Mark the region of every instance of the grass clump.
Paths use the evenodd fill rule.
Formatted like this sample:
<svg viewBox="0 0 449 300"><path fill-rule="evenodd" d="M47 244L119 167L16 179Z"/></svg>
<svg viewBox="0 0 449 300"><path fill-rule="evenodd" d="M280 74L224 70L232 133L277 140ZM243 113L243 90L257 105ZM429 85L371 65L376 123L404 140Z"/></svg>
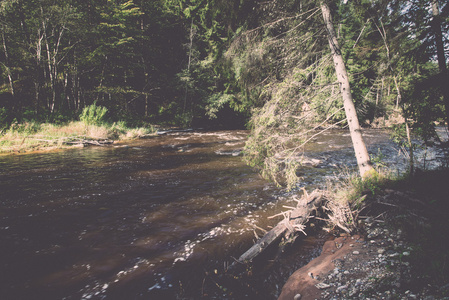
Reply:
<svg viewBox="0 0 449 300"><path fill-rule="evenodd" d="M348 233L351 233L357 230L358 220L359 215L366 206L369 199L374 197L393 181L394 179L391 173L385 170L378 170L370 176L362 179L358 174L347 171L342 172L343 175L337 180L327 183L326 193L327 201L325 209L328 213L329 223L332 227L338 227Z"/></svg>
<svg viewBox="0 0 449 300"><path fill-rule="evenodd" d="M128 127L125 122L108 123L104 120L107 112L106 108L98 106L94 103L83 110L80 116L80 121L74 121L63 124L40 123L34 122L13 123L9 128L2 131L0 137L0 153L23 152L46 149L63 148L75 145L81 146L86 144L86 141L109 141L133 139L153 134L156 132L155 128L151 125L140 127Z"/></svg>

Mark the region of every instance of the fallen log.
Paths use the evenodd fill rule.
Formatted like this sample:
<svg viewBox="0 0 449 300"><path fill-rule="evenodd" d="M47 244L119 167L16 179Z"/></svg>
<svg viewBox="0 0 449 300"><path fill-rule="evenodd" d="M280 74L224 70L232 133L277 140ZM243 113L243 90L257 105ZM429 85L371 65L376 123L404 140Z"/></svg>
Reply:
<svg viewBox="0 0 449 300"><path fill-rule="evenodd" d="M65 141L62 143L66 144L71 145L78 145L80 144L85 146L89 145L102 146L110 144L112 144L115 142L112 140L93 140L79 139L81 140L77 140Z"/></svg>
<svg viewBox="0 0 449 300"><path fill-rule="evenodd" d="M114 143L114 140L106 139L87 139L84 137L80 136L62 137L54 139L45 139L45 136L39 135L35 135L37 136L30 136L24 137L49 144L58 144L60 143L66 145L74 145L76 146L81 145L85 146L89 145L102 146L112 144Z"/></svg>
<svg viewBox="0 0 449 300"><path fill-rule="evenodd" d="M314 190L310 195L304 190L304 194L300 200L294 200L298 202L296 207L290 210L286 211L272 217L280 216L284 216L284 219L278 223L275 227L268 232L261 238L249 249L239 257L240 258L230 265L229 270L236 266L236 263L244 264L250 262L261 253L269 246L283 235L287 238L299 231L304 232L305 225L310 218L310 216L315 209L321 204L324 198L322 192L318 190Z"/></svg>

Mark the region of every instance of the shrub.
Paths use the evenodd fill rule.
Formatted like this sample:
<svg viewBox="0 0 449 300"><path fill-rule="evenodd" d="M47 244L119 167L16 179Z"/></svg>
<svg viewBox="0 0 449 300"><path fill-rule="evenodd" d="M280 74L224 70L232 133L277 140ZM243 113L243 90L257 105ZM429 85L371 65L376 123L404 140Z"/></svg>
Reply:
<svg viewBox="0 0 449 300"><path fill-rule="evenodd" d="M6 109L7 108L0 108L0 131L1 131L9 126L7 119L8 117L8 113Z"/></svg>
<svg viewBox="0 0 449 300"><path fill-rule="evenodd" d="M108 110L106 107L101 106L97 106L94 102L93 104L84 108L80 116L80 121L87 125L100 125L105 122L105 116Z"/></svg>

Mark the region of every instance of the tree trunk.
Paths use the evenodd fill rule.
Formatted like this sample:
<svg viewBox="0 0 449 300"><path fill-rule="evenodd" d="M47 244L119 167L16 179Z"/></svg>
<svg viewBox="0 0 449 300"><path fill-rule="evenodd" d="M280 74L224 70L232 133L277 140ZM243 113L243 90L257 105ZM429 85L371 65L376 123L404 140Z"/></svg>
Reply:
<svg viewBox="0 0 449 300"><path fill-rule="evenodd" d="M322 14L326 26L329 43L333 57L335 69L340 86L345 112L349 126L351 137L360 174L363 177L369 175L369 171L373 169L365 143L364 143L351 92L348 75L345 66L341 53L332 22L330 10L326 3L322 0L321 5Z"/></svg>
<svg viewBox="0 0 449 300"><path fill-rule="evenodd" d="M191 61L192 57L193 41L195 33L194 34L194 29L193 18L191 22L189 41L189 51L188 60L187 73L190 78L191 74L190 76ZM184 114L186 110L188 91L188 82L186 82L184 99L183 112Z"/></svg>
<svg viewBox="0 0 449 300"><path fill-rule="evenodd" d="M438 0L432 0L432 16L433 14L432 26L435 36L435 40L437 51L437 56L440 74L441 86L443 93L446 115L446 119L448 130L449 128L449 74L447 70L445 54L443 41L443 37L441 27L441 18L439 10Z"/></svg>
<svg viewBox="0 0 449 300"><path fill-rule="evenodd" d="M149 96L147 92L145 95L145 117L148 117L149 115Z"/></svg>
<svg viewBox="0 0 449 300"><path fill-rule="evenodd" d="M36 116L39 116L40 112L40 94L41 86L44 86L44 78L46 77L41 74L45 71L41 69L41 57L42 47L43 33L42 35L40 29L38 29L38 38L36 42L35 61L36 72L34 84L35 88L35 106L36 104L35 112Z"/></svg>
<svg viewBox="0 0 449 300"><path fill-rule="evenodd" d="M2 27L2 35L3 45L5 56L5 63L3 64L6 70L8 78L10 85L11 94L13 97L15 93L14 88L14 82L12 76L11 70L10 69L9 60L8 49L4 32L4 30Z"/></svg>

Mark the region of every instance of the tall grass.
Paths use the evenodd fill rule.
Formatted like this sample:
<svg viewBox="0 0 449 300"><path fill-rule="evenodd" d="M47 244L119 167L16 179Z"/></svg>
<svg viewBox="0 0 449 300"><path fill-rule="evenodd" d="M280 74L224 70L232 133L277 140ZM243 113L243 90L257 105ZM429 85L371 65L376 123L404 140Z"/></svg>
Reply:
<svg viewBox="0 0 449 300"><path fill-rule="evenodd" d="M69 145L77 145L76 141L80 141L79 146L83 140L121 140L132 139L152 134L156 131L150 124L148 127L132 128L127 127L124 122L120 122L111 124L105 123L98 124L98 119L95 114L92 120L88 118L81 121L76 121L70 122L64 125L58 125L46 123L26 122L22 124L12 124L9 129L3 131L3 133L0 137L0 153L17 152L23 152L43 149L60 148L69 147Z"/></svg>
<svg viewBox="0 0 449 300"><path fill-rule="evenodd" d="M360 213L365 207L368 199L376 195L380 192L393 181L398 179L393 176L393 173L386 169L379 169L370 176L363 179L357 174L346 170L341 172L342 175L339 179L327 182L327 200L326 209L328 213L329 221L330 225L334 227L338 227L349 233L357 230L358 218Z"/></svg>

